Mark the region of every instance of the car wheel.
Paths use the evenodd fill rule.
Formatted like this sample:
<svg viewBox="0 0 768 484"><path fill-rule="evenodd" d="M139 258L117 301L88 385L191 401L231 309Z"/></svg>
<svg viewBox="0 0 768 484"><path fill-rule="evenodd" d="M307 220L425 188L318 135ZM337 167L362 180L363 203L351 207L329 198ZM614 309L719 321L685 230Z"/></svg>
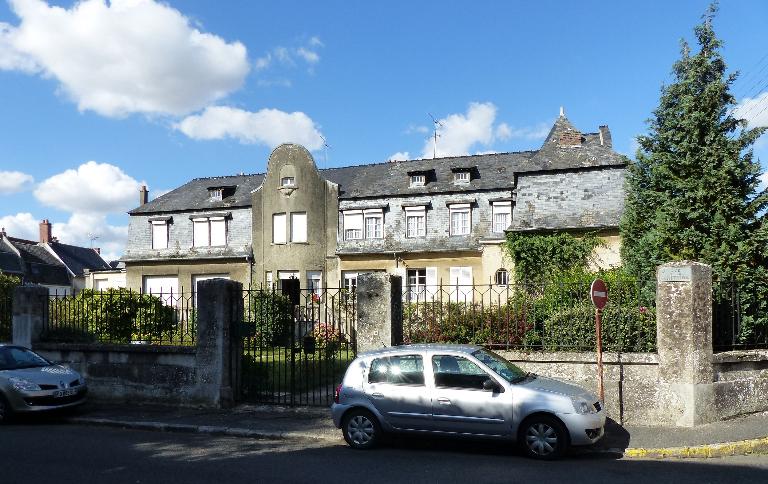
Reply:
<svg viewBox="0 0 768 484"><path fill-rule="evenodd" d="M564 454L568 446L568 433L562 424L557 420L551 417L544 415L538 415L524 421L520 429L518 439L520 445L525 454L532 458L544 460L550 460L559 458Z"/></svg>
<svg viewBox="0 0 768 484"><path fill-rule="evenodd" d="M5 398L3 394L0 393L0 424L6 422L10 419L11 415L11 409Z"/></svg>
<svg viewBox="0 0 768 484"><path fill-rule="evenodd" d="M361 409L351 409L344 417L342 424L342 430L344 438L348 445L354 449L369 449L375 447L379 442L382 433L381 428L375 416L367 410Z"/></svg>

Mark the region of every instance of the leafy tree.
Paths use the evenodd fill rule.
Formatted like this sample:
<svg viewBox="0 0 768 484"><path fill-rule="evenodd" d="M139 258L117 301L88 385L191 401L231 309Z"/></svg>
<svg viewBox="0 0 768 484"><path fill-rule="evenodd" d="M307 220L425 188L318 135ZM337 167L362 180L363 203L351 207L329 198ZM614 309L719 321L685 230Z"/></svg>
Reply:
<svg viewBox="0 0 768 484"><path fill-rule="evenodd" d="M593 234L587 234L577 237L567 233L545 234L531 234L511 232L507 237L505 248L506 253L515 263L515 273L517 280L541 282L548 279L557 279L559 274L585 271L596 248L602 244L600 238Z"/></svg>
<svg viewBox="0 0 768 484"><path fill-rule="evenodd" d="M716 281L723 282L735 278L743 281L740 302L744 311L742 336L747 337L757 322L756 315L765 314L768 291L766 264L767 230L765 220L768 196L765 190L759 191L760 166L753 156L752 147L756 139L764 132L763 128L747 129L746 121L734 118L733 112L736 102L730 90L737 74L728 74L721 52L722 44L711 26L718 7L713 3L694 30L699 50L694 53L686 42L682 42L681 57L673 66L673 83L662 87L660 101L649 122L648 134L638 138L637 160L629 165L625 213L621 222L622 256L626 269L646 284L646 297L653 297L656 265L673 260L696 260L712 265Z"/></svg>

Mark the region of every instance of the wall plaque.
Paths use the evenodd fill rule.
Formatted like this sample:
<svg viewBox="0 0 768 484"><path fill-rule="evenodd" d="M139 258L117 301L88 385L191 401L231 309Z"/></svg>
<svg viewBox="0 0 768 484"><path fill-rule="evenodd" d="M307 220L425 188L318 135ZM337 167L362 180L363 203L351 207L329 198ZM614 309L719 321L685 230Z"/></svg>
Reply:
<svg viewBox="0 0 768 484"><path fill-rule="evenodd" d="M689 266L685 267L662 267L659 269L658 280L660 282L690 282L692 279L692 268Z"/></svg>

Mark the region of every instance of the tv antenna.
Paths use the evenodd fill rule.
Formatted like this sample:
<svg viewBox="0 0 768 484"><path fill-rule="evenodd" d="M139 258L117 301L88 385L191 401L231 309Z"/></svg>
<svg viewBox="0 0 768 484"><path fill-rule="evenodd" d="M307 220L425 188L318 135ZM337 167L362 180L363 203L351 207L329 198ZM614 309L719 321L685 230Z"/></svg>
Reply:
<svg viewBox="0 0 768 484"><path fill-rule="evenodd" d="M87 235L90 241L90 248L93 248L93 245L94 241L100 238L100 236L95 234L96 233L88 233Z"/></svg>
<svg viewBox="0 0 768 484"><path fill-rule="evenodd" d="M441 136L437 131L444 126L442 122L434 117L431 113L428 113L433 123L433 159L436 158L437 144L437 139Z"/></svg>
<svg viewBox="0 0 768 484"><path fill-rule="evenodd" d="M324 136L320 135L321 138L323 142L324 156L324 164L323 168L327 168L328 162L328 149L331 148L327 141L327 140Z"/></svg>

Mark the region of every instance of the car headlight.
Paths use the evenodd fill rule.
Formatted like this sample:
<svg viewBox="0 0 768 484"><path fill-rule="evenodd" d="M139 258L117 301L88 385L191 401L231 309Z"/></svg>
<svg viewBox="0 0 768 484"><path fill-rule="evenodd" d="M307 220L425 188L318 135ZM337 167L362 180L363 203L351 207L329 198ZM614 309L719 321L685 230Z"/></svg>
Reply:
<svg viewBox="0 0 768 484"><path fill-rule="evenodd" d="M585 414L596 413L594 406L590 402L585 399L581 397L571 397L574 409L578 414Z"/></svg>
<svg viewBox="0 0 768 484"><path fill-rule="evenodd" d="M9 381L14 388L21 391L40 391L41 389L39 385L23 378L11 377Z"/></svg>

